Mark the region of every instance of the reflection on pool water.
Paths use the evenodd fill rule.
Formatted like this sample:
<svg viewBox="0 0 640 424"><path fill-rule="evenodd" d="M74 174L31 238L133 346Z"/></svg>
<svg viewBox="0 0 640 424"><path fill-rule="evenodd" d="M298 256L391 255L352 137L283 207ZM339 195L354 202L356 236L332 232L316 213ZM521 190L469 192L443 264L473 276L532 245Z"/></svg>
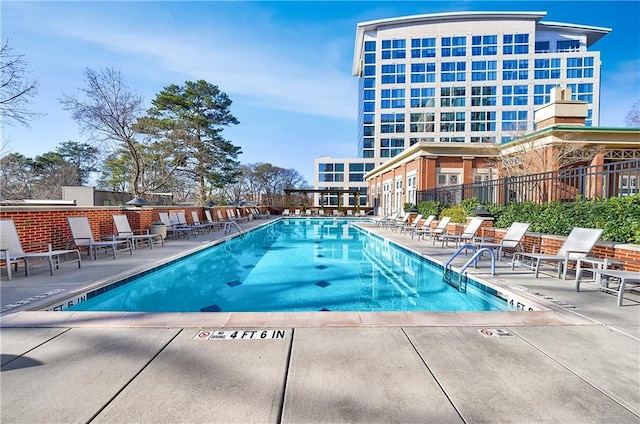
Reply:
<svg viewBox="0 0 640 424"><path fill-rule="evenodd" d="M513 310L504 300L489 294L492 290L478 284L468 284L466 294L443 282L441 267L358 227L357 221L342 219L282 219L159 268L91 292L81 297L82 301L65 310L85 311L194 312L355 311L496 311Z"/></svg>

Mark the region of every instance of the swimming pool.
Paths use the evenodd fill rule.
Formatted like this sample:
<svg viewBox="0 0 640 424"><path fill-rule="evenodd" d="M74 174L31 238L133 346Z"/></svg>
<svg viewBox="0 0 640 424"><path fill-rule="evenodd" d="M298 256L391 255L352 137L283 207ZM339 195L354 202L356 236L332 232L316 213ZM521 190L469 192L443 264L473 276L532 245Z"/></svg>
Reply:
<svg viewBox="0 0 640 424"><path fill-rule="evenodd" d="M495 290L476 283L468 284L466 294L443 282L442 267L358 227L357 221L345 219L282 219L145 273L81 295L66 310L77 311L180 312L250 312L353 311L495 311L515 310L504 299L496 296Z"/></svg>

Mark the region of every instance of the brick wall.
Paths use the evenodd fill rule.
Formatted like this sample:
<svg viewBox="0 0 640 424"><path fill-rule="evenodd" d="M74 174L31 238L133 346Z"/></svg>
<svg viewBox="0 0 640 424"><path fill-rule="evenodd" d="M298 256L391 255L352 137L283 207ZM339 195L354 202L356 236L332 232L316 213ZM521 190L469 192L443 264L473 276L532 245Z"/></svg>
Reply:
<svg viewBox="0 0 640 424"><path fill-rule="evenodd" d="M206 220L203 207L180 206L144 208L124 208L115 206L111 207L6 207L0 208L0 219L13 219L22 244L31 244L50 243L54 249L66 249L71 236L66 217L86 216L89 221L94 237L111 234L115 232L112 215L121 214L126 214L132 230L148 229L154 221L159 221L159 212L167 212L184 211L188 222L192 223L191 211L197 211L200 221ZM239 208L245 216L247 212L243 207L237 208L233 207L235 213ZM215 220L218 216L213 210L212 216ZM268 208L262 208L264 212ZM220 207L221 210L227 207Z"/></svg>

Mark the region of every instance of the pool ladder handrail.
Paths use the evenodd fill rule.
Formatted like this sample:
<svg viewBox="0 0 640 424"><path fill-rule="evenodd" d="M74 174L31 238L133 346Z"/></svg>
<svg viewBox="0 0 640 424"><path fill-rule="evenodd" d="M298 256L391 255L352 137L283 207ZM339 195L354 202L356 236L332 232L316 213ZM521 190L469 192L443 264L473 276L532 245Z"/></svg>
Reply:
<svg viewBox="0 0 640 424"><path fill-rule="evenodd" d="M236 229L240 234L244 234L245 232L238 224L237 222L233 221L226 221L224 231L226 235L227 234L230 233L232 229Z"/></svg>
<svg viewBox="0 0 640 424"><path fill-rule="evenodd" d="M495 256L492 250L488 248L477 249L475 245L468 243L459 247L445 264L444 266L445 270L451 268L451 262L464 250L469 249L473 251L473 256L461 267L460 274L464 272L472 263L476 263L479 256L486 252L490 253L491 259L491 274L495 276Z"/></svg>

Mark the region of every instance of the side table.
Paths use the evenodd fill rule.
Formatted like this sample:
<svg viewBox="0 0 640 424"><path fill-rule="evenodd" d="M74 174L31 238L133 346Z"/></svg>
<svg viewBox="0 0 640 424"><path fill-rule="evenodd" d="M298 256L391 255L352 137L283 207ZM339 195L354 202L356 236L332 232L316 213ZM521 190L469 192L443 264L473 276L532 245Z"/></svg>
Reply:
<svg viewBox="0 0 640 424"><path fill-rule="evenodd" d="M584 270L590 271L595 279L596 274L592 271L595 269L623 269L623 265L622 262L609 258L583 257L576 259L576 278L575 276L576 291L579 291L582 274ZM586 268L583 266L587 264L591 266Z"/></svg>

